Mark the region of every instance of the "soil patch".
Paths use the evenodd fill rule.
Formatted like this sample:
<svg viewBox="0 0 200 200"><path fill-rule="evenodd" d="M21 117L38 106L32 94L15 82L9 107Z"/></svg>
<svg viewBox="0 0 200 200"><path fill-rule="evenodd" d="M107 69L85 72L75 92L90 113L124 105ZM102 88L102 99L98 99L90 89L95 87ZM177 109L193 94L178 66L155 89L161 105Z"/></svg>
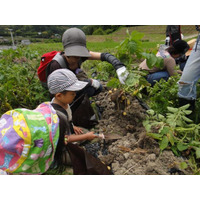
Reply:
<svg viewBox="0 0 200 200"><path fill-rule="evenodd" d="M169 150L160 151L158 142L146 135L146 131L141 122L145 119L146 111L141 105L137 98L133 97L127 95L125 99L124 98L120 91L110 91L104 84L104 91L95 97L95 101L102 111L101 118L96 128L99 132L105 135L110 134L118 134L124 137L117 139L101 141L101 145L96 145L99 149L95 156L102 160L106 164L110 166L115 175L154 175L158 174L162 175L177 174L192 174L192 169L180 170L180 162L187 162L187 160L181 157L177 157Z"/></svg>

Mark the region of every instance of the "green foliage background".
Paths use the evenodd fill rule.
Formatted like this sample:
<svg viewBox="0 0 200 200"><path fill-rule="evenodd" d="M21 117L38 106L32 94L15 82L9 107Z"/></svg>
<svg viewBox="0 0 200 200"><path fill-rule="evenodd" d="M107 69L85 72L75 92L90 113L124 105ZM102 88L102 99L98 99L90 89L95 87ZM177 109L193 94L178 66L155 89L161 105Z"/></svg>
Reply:
<svg viewBox="0 0 200 200"><path fill-rule="evenodd" d="M2 51L0 54L0 83L1 81L0 90L0 114L2 114L8 110L21 107L26 108L33 109L42 102L49 100L47 91L43 89L37 77L37 68L39 65L39 55L37 51L32 51L26 48L18 48L15 50L11 49Z"/></svg>

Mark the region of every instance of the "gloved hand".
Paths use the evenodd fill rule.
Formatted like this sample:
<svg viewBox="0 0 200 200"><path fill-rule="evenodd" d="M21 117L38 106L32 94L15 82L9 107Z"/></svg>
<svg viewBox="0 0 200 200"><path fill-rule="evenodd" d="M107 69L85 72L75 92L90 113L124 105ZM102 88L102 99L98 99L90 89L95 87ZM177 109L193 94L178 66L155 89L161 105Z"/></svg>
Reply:
<svg viewBox="0 0 200 200"><path fill-rule="evenodd" d="M166 37L165 41L165 45L168 46L170 46L170 37L168 37L170 36Z"/></svg>
<svg viewBox="0 0 200 200"><path fill-rule="evenodd" d="M122 83L120 84L125 84L125 81L129 74L129 72L127 71L125 66L118 68L116 71L117 74L120 82Z"/></svg>
<svg viewBox="0 0 200 200"><path fill-rule="evenodd" d="M91 85L96 89L98 89L100 86L101 85L99 81L94 79L90 79L92 80L92 84Z"/></svg>

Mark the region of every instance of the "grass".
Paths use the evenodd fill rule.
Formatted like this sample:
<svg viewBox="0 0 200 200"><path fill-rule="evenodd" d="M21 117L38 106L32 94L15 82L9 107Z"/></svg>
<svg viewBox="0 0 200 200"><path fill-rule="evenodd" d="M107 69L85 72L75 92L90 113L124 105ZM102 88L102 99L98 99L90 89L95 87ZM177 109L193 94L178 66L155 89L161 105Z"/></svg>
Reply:
<svg viewBox="0 0 200 200"><path fill-rule="evenodd" d="M98 42L87 42L87 48L92 51L100 52L104 51L105 52L110 52L114 49L121 43L119 42L115 42L111 40L112 41Z"/></svg>
<svg viewBox="0 0 200 200"><path fill-rule="evenodd" d="M153 49L157 48L157 44L161 44L164 43L165 39L165 35L166 25L140 25L142 26L126 27L121 27L120 29L113 33L108 35L88 35L86 36L87 40L87 48L92 51L103 52L111 52L115 51L116 46L118 46L126 37L126 31L128 30L130 34L132 31L136 31L144 33L143 41L142 46L144 50L149 49ZM62 43L60 42L58 43L32 43L32 44L28 46L33 50L37 50L39 54L41 54L55 50L60 51L58 50L63 50ZM185 37L187 37L193 35L193 38L196 34L197 36L197 31L195 29L194 25L181 25L181 30ZM188 41L189 39L185 40Z"/></svg>
<svg viewBox="0 0 200 200"><path fill-rule="evenodd" d="M48 52L56 50L56 51L60 51L63 50L62 43L33 43L31 44L27 47L34 51L39 51L37 52L41 55Z"/></svg>
<svg viewBox="0 0 200 200"><path fill-rule="evenodd" d="M130 34L132 31L136 31L144 33L144 37L142 39L142 47L144 51L150 51L155 53L157 50L157 45L160 44L164 44L165 40L165 35L166 25L155 25L151 26L144 26L126 27L122 27L117 31L111 34L107 35L88 35L86 36L87 42L87 48L92 51L101 52L108 52L114 55L116 51L116 47L127 37L127 28ZM27 48L28 48L32 51L37 51L39 55L37 63L38 62L40 57L45 53L48 52L55 50L58 51L62 51L63 47L61 42L57 43L48 43L43 42L39 43L34 43L30 44ZM194 26L192 25L186 26L188 25L185 25L180 27L185 37L186 36L197 35L197 31L196 31ZM188 41L189 39L185 40Z"/></svg>
<svg viewBox="0 0 200 200"><path fill-rule="evenodd" d="M92 51L101 52L108 52L112 53L115 52L115 48L123 41L123 39L117 42L107 38L108 37L104 37L104 42L102 39L102 36L101 39L102 41L96 41L92 40L93 41L88 40L87 43L87 48ZM33 43L28 46L32 51L37 51L40 55L44 54L44 53L56 50L57 51L61 51L63 50L62 43ZM142 47L145 49L149 49L156 48L159 41L157 40L158 41L148 42L150 41L145 41L142 43ZM98 39L98 36L95 37L97 38L96 40Z"/></svg>

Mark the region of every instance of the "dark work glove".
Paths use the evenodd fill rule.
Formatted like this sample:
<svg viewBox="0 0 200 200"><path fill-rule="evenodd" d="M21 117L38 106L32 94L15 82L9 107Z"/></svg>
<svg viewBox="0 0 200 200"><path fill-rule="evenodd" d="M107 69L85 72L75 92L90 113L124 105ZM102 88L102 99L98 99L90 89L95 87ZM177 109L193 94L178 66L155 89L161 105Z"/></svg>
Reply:
<svg viewBox="0 0 200 200"><path fill-rule="evenodd" d="M125 84L125 81L129 73L126 69L125 65L119 61L116 57L108 53L102 53L101 56L101 61L106 61L113 65L113 66L115 69L117 73L119 80L122 84Z"/></svg>

